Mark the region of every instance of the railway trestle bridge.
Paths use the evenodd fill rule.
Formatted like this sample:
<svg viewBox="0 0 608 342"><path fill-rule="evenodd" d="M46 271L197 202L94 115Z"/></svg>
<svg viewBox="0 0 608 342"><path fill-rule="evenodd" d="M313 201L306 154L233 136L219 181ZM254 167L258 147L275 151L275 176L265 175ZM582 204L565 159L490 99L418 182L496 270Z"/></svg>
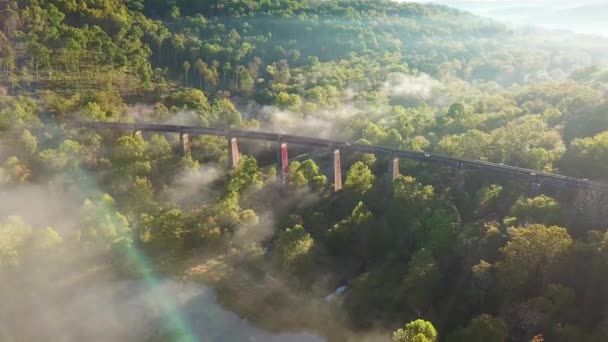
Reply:
<svg viewBox="0 0 608 342"><path fill-rule="evenodd" d="M97 130L115 130L132 133L141 136L144 132L171 133L179 134L182 153L189 154L191 150L191 137L202 135L223 137L227 138L228 154L228 168L237 168L239 164L239 152L238 139L256 140L276 143L277 149L277 175L279 184L285 184L289 164L288 145L297 145L328 149L331 160L329 179L335 191L340 191L342 187L342 172L340 160L340 151L351 151L388 156L388 176L393 180L399 176L399 160L404 159L453 167L457 171L454 183L457 187L462 187L464 181L463 170L479 170L487 172L499 173L513 177L517 177L529 182L531 195L538 194L543 186L550 186L560 189L567 189L575 191L588 191L608 193L608 184L556 174L485 161L454 157L432 153L353 143L312 137L248 130L200 127L192 126L142 123L88 122L72 122L67 125L72 128L81 128Z"/></svg>

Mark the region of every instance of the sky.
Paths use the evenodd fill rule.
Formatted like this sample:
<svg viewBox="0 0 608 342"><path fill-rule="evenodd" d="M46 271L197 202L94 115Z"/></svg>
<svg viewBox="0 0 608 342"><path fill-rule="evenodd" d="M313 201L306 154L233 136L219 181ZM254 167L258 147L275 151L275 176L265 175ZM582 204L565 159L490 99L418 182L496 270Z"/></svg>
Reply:
<svg viewBox="0 0 608 342"><path fill-rule="evenodd" d="M428 3L437 3L468 11L481 16L487 17L518 26L534 26L549 29L568 30L580 33L608 36L608 20L604 20L608 15L608 0L579 0L575 1L567 0L418 0L413 2ZM397 0L403 2L405 0Z"/></svg>

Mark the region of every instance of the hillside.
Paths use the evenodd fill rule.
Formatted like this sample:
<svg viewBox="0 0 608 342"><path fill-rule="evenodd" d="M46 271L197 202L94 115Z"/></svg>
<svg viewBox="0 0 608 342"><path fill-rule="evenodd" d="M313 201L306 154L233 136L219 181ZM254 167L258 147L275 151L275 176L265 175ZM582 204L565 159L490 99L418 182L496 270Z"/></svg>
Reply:
<svg viewBox="0 0 608 342"><path fill-rule="evenodd" d="M333 192L328 150L289 146L290 160L284 188L277 187L276 146L239 139L240 163L236 169L227 168L228 151L225 137L191 136L191 151L184 154L177 134L149 134L69 128L70 121L151 122L283 132L462 157L608 182L608 39L526 28L519 29L441 5L357 0L210 0L0 0L0 262L1 292L13 295L0 310L0 340L44 336L51 340L94 340L99 336L150 336L151 340L202 340L215 338L187 325L207 317L190 294L207 291L190 288L198 281L214 287L220 304L272 332L306 331L331 341L538 341L606 341L608 293L602 285L608 258L608 194L597 191L574 191L543 185L536 194L529 181L476 170L459 170L403 159L391 187L387 156L342 152L343 191ZM168 278L189 279L186 290L170 285L172 295L116 293L116 284L132 278L153 288ZM123 315L131 315L150 305L154 307L131 331L125 331ZM109 300L106 306L93 301L96 290ZM73 324L87 316L100 324Z"/></svg>

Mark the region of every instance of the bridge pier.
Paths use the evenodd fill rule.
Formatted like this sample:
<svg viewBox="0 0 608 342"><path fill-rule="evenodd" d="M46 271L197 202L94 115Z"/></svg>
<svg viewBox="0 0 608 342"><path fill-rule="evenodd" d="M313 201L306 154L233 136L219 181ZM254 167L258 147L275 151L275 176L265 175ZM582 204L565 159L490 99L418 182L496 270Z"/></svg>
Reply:
<svg viewBox="0 0 608 342"><path fill-rule="evenodd" d="M190 155L191 151L191 144L189 135L186 133L181 132L179 136L180 140L180 146L183 156Z"/></svg>
<svg viewBox="0 0 608 342"><path fill-rule="evenodd" d="M388 169L388 180L391 186L392 186L393 182L400 176L399 165L399 159L395 157L393 157L389 160Z"/></svg>
<svg viewBox="0 0 608 342"><path fill-rule="evenodd" d="M277 143L278 144L277 155L277 182L279 187L283 187L286 183L288 172L289 162L287 146L287 143L283 143L280 139Z"/></svg>
<svg viewBox="0 0 608 342"><path fill-rule="evenodd" d="M332 171L333 175L334 192L337 192L342 190L342 178L341 167L340 154L340 150L336 148L332 148Z"/></svg>
<svg viewBox="0 0 608 342"><path fill-rule="evenodd" d="M240 154L239 154L237 138L233 137L229 137L227 138L228 142L228 159L227 161L228 165L228 169L234 169L238 168L240 161Z"/></svg>
<svg viewBox="0 0 608 342"><path fill-rule="evenodd" d="M542 184L538 179L537 175L533 174L532 177L532 181L531 181L529 186L528 193L529 197L533 198L541 195L542 193Z"/></svg>
<svg viewBox="0 0 608 342"><path fill-rule="evenodd" d="M461 163L457 163L455 170L455 174L453 179L452 180L452 189L457 192L461 193L465 191L465 171L462 167Z"/></svg>

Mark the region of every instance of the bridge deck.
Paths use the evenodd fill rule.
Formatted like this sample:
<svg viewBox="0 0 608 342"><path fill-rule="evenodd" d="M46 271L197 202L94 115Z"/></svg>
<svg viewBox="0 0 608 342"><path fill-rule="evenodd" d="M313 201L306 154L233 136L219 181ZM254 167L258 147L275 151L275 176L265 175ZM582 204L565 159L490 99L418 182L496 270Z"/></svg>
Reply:
<svg viewBox="0 0 608 342"><path fill-rule="evenodd" d="M351 150L364 153L383 154L400 158L441 164L466 169L478 169L504 173L521 177L526 177L535 182L577 189L590 189L608 191L608 184L600 183L572 177L513 166L478 160L452 157L433 153L396 149L387 147L366 145L318 138L276 133L247 130L214 128L190 126L140 123L92 122L72 122L67 125L74 128L109 129L173 133L182 133L194 135L208 135L240 138L264 141L281 141L286 143L320 147L333 147L344 150Z"/></svg>

